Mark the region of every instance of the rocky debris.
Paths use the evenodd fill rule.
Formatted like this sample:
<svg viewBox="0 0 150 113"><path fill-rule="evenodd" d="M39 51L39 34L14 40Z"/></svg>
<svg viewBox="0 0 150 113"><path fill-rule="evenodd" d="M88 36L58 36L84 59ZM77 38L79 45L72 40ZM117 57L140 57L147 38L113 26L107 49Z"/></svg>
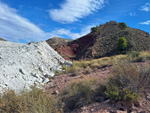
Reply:
<svg viewBox="0 0 150 113"><path fill-rule="evenodd" d="M43 85L49 81L49 77L54 76L55 69L56 70L60 70L61 68L60 64L66 63L65 62L65 60L44 41L39 42L35 43L25 44L16 43L0 41L0 92L3 92L4 89L12 89L16 91L16 93L18 93L25 88L26 89L30 89L30 86L33 85L39 85L37 84Z"/></svg>
<svg viewBox="0 0 150 113"><path fill-rule="evenodd" d="M150 94L147 94L147 99L150 100Z"/></svg>
<svg viewBox="0 0 150 113"><path fill-rule="evenodd" d="M64 64L69 67L73 66L72 65L72 62L68 60L66 60Z"/></svg>

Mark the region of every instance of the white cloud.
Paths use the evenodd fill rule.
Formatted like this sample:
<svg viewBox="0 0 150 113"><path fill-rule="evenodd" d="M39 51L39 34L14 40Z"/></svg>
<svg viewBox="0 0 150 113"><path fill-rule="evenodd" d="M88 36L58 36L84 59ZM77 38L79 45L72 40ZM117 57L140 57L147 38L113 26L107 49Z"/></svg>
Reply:
<svg viewBox="0 0 150 113"><path fill-rule="evenodd" d="M147 12L150 11L150 3L146 3L145 5L141 7L141 11L142 10Z"/></svg>
<svg viewBox="0 0 150 113"><path fill-rule="evenodd" d="M4 37L7 41L8 40L16 42L20 40L18 39L22 39L25 40L29 42L30 41L37 40L37 41L42 39L43 38L49 37L47 36L50 34L43 32L45 31L42 31L39 27L35 25L31 22L25 18L20 16L21 15L18 15L16 10L12 8L11 8L5 4L0 1L0 37Z"/></svg>
<svg viewBox="0 0 150 113"><path fill-rule="evenodd" d="M1 37L9 41L18 42L19 42L20 38L22 40L28 41L26 42L34 41L47 40L45 39L51 38L55 36L59 36L60 37L64 36L64 35L73 39L79 38L80 37L90 32L90 28L94 26L95 25L90 25L86 27L82 28L80 33L75 33L63 28L60 28L50 32L45 32L37 26L31 22L27 19L23 17L22 17L18 14L17 13L16 9L11 8L5 4L0 1L0 37Z"/></svg>
<svg viewBox="0 0 150 113"><path fill-rule="evenodd" d="M55 21L63 23L71 23L77 21L78 21L78 19L82 18L89 15L98 10L102 8L106 0L65 0L65 2L60 5L60 9L53 9L49 10L49 14L51 18Z"/></svg>
<svg viewBox="0 0 150 113"><path fill-rule="evenodd" d="M136 13L134 12L130 12L129 15L132 16L136 16Z"/></svg>
<svg viewBox="0 0 150 113"><path fill-rule="evenodd" d="M141 24L146 25L150 25L150 20L147 21L138 23Z"/></svg>
<svg viewBox="0 0 150 113"><path fill-rule="evenodd" d="M59 29L52 32L51 33L56 35L59 36L65 35L73 39L79 38L89 33L90 33L91 28L96 25L89 25L87 26L82 28L80 33L76 33L69 31L71 30L63 29Z"/></svg>

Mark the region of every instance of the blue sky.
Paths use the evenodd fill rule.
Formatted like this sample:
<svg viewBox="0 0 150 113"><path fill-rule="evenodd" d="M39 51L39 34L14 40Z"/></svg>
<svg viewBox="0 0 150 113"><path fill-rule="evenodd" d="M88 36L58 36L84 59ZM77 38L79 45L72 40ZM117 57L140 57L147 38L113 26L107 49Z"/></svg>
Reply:
<svg viewBox="0 0 150 113"><path fill-rule="evenodd" d="M17 42L21 42L25 43L25 42L45 40L51 38L55 36L59 37L75 39L85 35L90 32L90 28L94 26L108 22L113 20L119 22L125 22L128 26L139 29L143 30L150 33L150 0L0 0L0 37L1 37L9 41Z"/></svg>

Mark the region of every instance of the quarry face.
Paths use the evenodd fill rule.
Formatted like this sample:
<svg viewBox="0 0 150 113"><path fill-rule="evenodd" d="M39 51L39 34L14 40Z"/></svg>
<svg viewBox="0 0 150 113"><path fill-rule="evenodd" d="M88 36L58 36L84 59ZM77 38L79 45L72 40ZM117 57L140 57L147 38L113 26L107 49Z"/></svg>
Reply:
<svg viewBox="0 0 150 113"><path fill-rule="evenodd" d="M18 93L24 89L30 89L30 86L37 85L43 85L49 81L49 77L54 76L55 69L56 70L60 70L61 68L61 64L65 63L65 60L44 41L39 42L35 43L25 44L14 43L10 42L0 41L0 92L2 92L7 89L11 89L16 91L16 93Z"/></svg>

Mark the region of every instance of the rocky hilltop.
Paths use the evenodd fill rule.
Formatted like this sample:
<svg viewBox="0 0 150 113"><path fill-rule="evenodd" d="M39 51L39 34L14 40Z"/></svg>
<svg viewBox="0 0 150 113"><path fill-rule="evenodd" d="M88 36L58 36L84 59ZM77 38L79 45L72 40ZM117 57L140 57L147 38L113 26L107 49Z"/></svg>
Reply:
<svg viewBox="0 0 150 113"><path fill-rule="evenodd" d="M5 39L1 38L0 37L0 41L7 41Z"/></svg>
<svg viewBox="0 0 150 113"><path fill-rule="evenodd" d="M60 64L66 63L65 62L65 60L44 41L38 42L37 43L23 44L8 42L0 41L0 87L0 91L1 93L3 89L12 89L16 91L17 92L19 92L25 88L30 89L28 88L32 85L36 85L40 84L42 85L48 82L49 81L49 77L54 75L54 71L61 68Z"/></svg>
<svg viewBox="0 0 150 113"><path fill-rule="evenodd" d="M74 60L86 59L101 58L99 57L109 56L117 54L117 50L116 52L117 46L117 42L118 38L123 37L127 40L127 51L140 51L149 50L150 48L150 37L149 33L146 32L141 30L128 27L125 29L120 28L120 23L118 23L114 21L110 21L102 25L97 26L98 30L97 32L92 32L82 37L72 41L62 46L61 45L57 45L55 49L56 51L57 49L58 53L66 59L76 59ZM50 42L49 45L51 45Z"/></svg>
<svg viewBox="0 0 150 113"><path fill-rule="evenodd" d="M69 42L73 41L70 39L66 39L58 37L55 37L51 38L45 41L55 50L57 50L58 46L62 46L68 44L68 42Z"/></svg>

